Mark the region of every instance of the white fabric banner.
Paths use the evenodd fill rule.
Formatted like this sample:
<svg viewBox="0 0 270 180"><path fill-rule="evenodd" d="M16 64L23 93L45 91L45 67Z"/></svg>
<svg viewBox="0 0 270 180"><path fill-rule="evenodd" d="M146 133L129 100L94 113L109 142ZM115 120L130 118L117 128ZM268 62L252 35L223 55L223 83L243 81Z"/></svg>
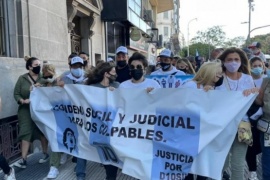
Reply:
<svg viewBox="0 0 270 180"><path fill-rule="evenodd" d="M238 124L256 97L253 94L245 98L241 92L212 91L206 92L195 89L156 89L149 93L142 89L117 89L113 91L106 89L80 85L65 85L65 88L55 87L47 87L35 88L30 95L31 114L34 121L49 140L52 150L56 152L64 152L81 158L106 164L112 164L121 168L124 173L139 179L148 180L158 180L162 179L181 180L189 172L217 179L221 179L222 168L227 154L236 135Z"/></svg>

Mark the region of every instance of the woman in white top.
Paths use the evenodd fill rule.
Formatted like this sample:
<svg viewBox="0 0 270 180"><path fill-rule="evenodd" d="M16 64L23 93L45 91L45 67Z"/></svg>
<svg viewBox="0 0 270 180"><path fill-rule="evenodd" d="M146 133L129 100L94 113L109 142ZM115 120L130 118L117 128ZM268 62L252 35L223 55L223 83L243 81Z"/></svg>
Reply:
<svg viewBox="0 0 270 180"><path fill-rule="evenodd" d="M253 119L257 117L250 117L250 122L252 125L253 145L248 147L246 158L247 164L249 168L249 179L252 180L258 180L256 170L257 172L257 157L256 159L257 154L261 153L260 140L260 131L256 128L257 126L257 119ZM265 67L264 62L258 57L254 57L250 59L251 71L252 79L253 77L255 87L256 87L260 88L262 84L263 80L264 76L265 77L264 73ZM259 108L259 106L254 106L255 109L251 111L253 112L257 111ZM248 115L250 114L248 113L247 113Z"/></svg>
<svg viewBox="0 0 270 180"><path fill-rule="evenodd" d="M220 61L215 61L211 62L207 62L202 65L197 73L193 79L183 84L181 88L203 89L206 91L213 89L215 89L215 87L220 86L223 82L223 78L222 74L223 74L222 70L221 63ZM188 174L188 176L184 179L187 180L194 180L194 178L193 174ZM197 180L205 180L208 178L203 176L197 175Z"/></svg>
<svg viewBox="0 0 270 180"><path fill-rule="evenodd" d="M265 66L263 60L262 60L258 57L254 57L250 59L251 71L251 75L254 81L254 83L255 87L256 87L260 88L262 84L263 78L267 77L266 76L265 74L264 76Z"/></svg>
<svg viewBox="0 0 270 180"><path fill-rule="evenodd" d="M137 52L136 52L129 58L128 62L130 69L130 71L131 79L128 80L121 83L119 87L120 88L142 88L147 89L147 92L149 92L155 88L160 88L160 86L157 81L150 79L144 77L144 76L146 73L146 69L148 65L148 62L144 55L141 54Z"/></svg>
<svg viewBox="0 0 270 180"><path fill-rule="evenodd" d="M203 64L195 76L192 80L188 81L182 85L182 88L205 89L204 90L214 89L218 86L220 86L223 82L223 80L221 62L216 61L214 62L208 62Z"/></svg>
<svg viewBox="0 0 270 180"><path fill-rule="evenodd" d="M241 49L232 47L225 50L219 57L222 62L222 66L224 73L224 80L222 85L215 89L223 90L238 91L242 91L245 96L247 96L252 93L258 92L258 89L254 88L254 83L252 78L250 74L250 66L246 55ZM231 162L229 160L229 156L228 156L224 166L226 168L231 164L231 180L240 180L244 179L244 174L245 160L248 144L238 142L237 135L231 147L230 154L231 152ZM249 121L246 114L241 120Z"/></svg>

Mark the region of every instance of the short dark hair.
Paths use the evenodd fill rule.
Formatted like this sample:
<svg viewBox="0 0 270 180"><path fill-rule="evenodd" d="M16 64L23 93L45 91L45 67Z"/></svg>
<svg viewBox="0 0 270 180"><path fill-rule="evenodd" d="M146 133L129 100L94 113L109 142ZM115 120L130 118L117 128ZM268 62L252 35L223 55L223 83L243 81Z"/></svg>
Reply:
<svg viewBox="0 0 270 180"><path fill-rule="evenodd" d="M68 58L71 59L79 55L75 54L72 54L74 53L70 54Z"/></svg>
<svg viewBox="0 0 270 180"><path fill-rule="evenodd" d="M251 66L255 61L259 61L264 64L264 62L260 57L256 56L254 57L252 57L249 61Z"/></svg>
<svg viewBox="0 0 270 180"><path fill-rule="evenodd" d="M82 51L82 52L79 53L79 55L83 54L89 57L89 54Z"/></svg>
<svg viewBox="0 0 270 180"><path fill-rule="evenodd" d="M129 58L128 63L130 66L132 62L132 61L137 60L141 62L142 62L143 66L146 67L148 66L148 62L145 56L142 54L138 52L137 52L133 53L133 55Z"/></svg>
<svg viewBox="0 0 270 180"><path fill-rule="evenodd" d="M32 66L33 62L34 61L39 59L35 57L31 57L25 56L24 58L26 62L26 69L29 70L29 66Z"/></svg>

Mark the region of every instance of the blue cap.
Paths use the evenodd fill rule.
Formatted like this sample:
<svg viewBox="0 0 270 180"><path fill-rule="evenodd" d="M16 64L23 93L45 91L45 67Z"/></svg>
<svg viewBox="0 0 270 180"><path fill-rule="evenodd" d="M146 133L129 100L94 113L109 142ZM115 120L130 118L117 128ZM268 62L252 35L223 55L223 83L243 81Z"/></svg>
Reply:
<svg viewBox="0 0 270 180"><path fill-rule="evenodd" d="M167 57L172 58L173 56L173 52L172 54L171 50L167 49L165 49L162 51L161 52L158 57Z"/></svg>
<svg viewBox="0 0 270 180"><path fill-rule="evenodd" d="M117 48L116 53L117 54L121 52L121 53L128 54L128 51L126 47L122 46L121 46Z"/></svg>

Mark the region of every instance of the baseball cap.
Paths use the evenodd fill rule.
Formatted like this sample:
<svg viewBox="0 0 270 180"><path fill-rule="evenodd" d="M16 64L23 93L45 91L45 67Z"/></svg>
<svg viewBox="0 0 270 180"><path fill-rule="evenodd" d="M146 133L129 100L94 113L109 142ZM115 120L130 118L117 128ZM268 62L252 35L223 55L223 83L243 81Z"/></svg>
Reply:
<svg viewBox="0 0 270 180"><path fill-rule="evenodd" d="M261 48L261 43L259 42L253 42L252 44L248 46L248 48L257 47L257 48Z"/></svg>
<svg viewBox="0 0 270 180"><path fill-rule="evenodd" d="M173 52L172 54L171 50L167 49L165 49L162 51L161 52L158 57L167 57L172 58L173 56Z"/></svg>
<svg viewBox="0 0 270 180"><path fill-rule="evenodd" d="M117 54L121 52L127 54L128 54L128 51L126 47L122 46L121 46L117 48L116 53Z"/></svg>
<svg viewBox="0 0 270 180"><path fill-rule="evenodd" d="M84 65L83 59L78 56L74 57L73 57L70 62L71 65L78 63L82 63L80 64Z"/></svg>

